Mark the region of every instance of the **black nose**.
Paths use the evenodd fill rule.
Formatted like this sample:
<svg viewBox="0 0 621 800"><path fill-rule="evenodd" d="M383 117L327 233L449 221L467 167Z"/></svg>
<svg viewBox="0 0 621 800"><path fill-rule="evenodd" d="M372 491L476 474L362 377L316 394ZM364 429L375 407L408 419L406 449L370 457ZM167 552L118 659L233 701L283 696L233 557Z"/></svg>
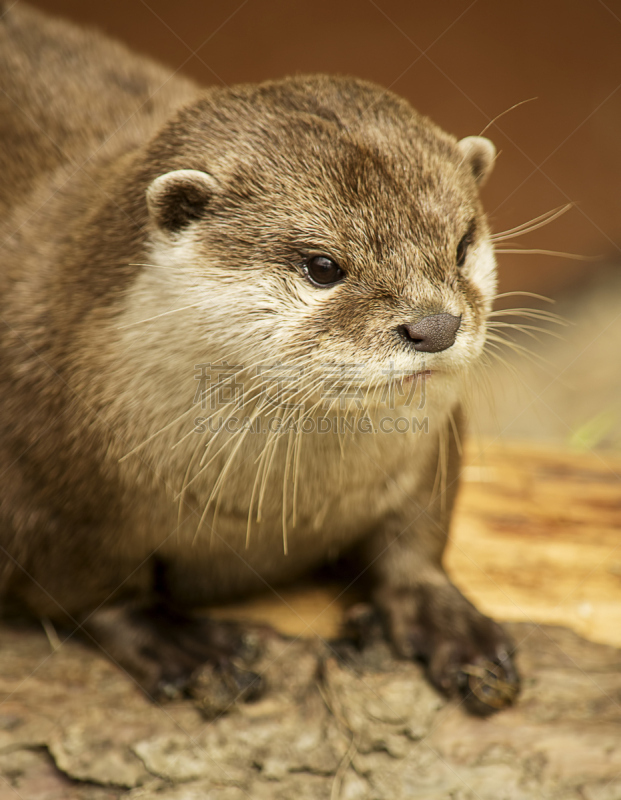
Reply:
<svg viewBox="0 0 621 800"><path fill-rule="evenodd" d="M415 324L408 324L397 327L398 332L416 351L425 352L437 352L445 350L454 344L456 335L461 323L461 316L454 316L447 313L425 317Z"/></svg>

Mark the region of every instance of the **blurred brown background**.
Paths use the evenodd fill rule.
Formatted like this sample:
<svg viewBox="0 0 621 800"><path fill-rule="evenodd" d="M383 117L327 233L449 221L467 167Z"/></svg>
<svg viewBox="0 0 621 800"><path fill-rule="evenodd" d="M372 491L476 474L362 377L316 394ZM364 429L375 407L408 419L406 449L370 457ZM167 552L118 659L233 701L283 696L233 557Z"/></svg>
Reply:
<svg viewBox="0 0 621 800"><path fill-rule="evenodd" d="M517 240L515 245L603 257L602 262L571 260L539 255L505 255L500 258L501 290L528 289L554 295L620 258L621 230L621 4L616 0L592 0L500 3L489 0L452 0L436 3L407 0L202 0L110 0L103 4L80 0L32 0L36 6L71 19L94 24L137 49L209 85L261 80L302 72L346 73L373 80L408 98L416 108L459 137L481 132L493 119L517 103L534 98L491 124L486 132L501 151L495 173L483 195L495 231L503 230L571 201L577 205L561 219L540 231Z"/></svg>

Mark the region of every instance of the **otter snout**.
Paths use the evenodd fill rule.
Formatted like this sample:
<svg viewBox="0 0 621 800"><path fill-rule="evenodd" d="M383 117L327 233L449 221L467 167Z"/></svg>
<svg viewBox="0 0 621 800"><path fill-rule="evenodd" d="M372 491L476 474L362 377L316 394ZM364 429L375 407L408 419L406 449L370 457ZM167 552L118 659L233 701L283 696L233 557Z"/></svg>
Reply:
<svg viewBox="0 0 621 800"><path fill-rule="evenodd" d="M444 313L425 317L415 324L400 325L397 330L403 339L417 351L422 352L439 352L449 348L453 345L461 323L461 316L454 316L448 313Z"/></svg>

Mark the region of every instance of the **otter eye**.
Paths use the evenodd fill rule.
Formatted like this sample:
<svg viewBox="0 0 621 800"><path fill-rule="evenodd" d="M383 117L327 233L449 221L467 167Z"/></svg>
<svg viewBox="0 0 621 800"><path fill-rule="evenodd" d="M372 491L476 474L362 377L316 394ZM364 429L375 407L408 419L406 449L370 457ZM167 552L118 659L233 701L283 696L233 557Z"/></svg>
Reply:
<svg viewBox="0 0 621 800"><path fill-rule="evenodd" d="M322 287L334 284L342 280L345 274L338 264L331 259L325 256L313 256L305 263L305 271L312 283Z"/></svg>
<svg viewBox="0 0 621 800"><path fill-rule="evenodd" d="M470 225L470 226L466 234L463 236L458 245L456 253L456 263L458 267L462 267L465 263L468 250L474 239L474 223Z"/></svg>

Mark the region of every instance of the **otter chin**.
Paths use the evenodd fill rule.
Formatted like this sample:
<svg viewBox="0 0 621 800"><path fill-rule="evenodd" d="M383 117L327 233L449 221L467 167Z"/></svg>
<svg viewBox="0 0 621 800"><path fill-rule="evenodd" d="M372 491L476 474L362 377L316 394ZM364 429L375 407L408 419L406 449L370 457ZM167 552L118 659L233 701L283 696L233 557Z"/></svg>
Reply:
<svg viewBox="0 0 621 800"><path fill-rule="evenodd" d="M0 474L0 593L4 604L82 631L154 696L186 690L203 663L225 670L239 694L249 697L255 676L236 667L245 640L243 629L192 613L198 608L289 582L335 557L354 558L397 655L424 661L431 682L444 694L463 696L474 713L488 713L513 701L519 688L510 641L500 625L479 612L450 581L441 565L459 479L464 389L483 351L496 282L494 253L478 191L495 163L494 144L478 135L456 140L388 90L354 78L313 75L225 88L202 88L93 31L47 17L20 2L5 12L0 32L2 147L0 301ZM488 675L475 693L471 675Z"/></svg>

